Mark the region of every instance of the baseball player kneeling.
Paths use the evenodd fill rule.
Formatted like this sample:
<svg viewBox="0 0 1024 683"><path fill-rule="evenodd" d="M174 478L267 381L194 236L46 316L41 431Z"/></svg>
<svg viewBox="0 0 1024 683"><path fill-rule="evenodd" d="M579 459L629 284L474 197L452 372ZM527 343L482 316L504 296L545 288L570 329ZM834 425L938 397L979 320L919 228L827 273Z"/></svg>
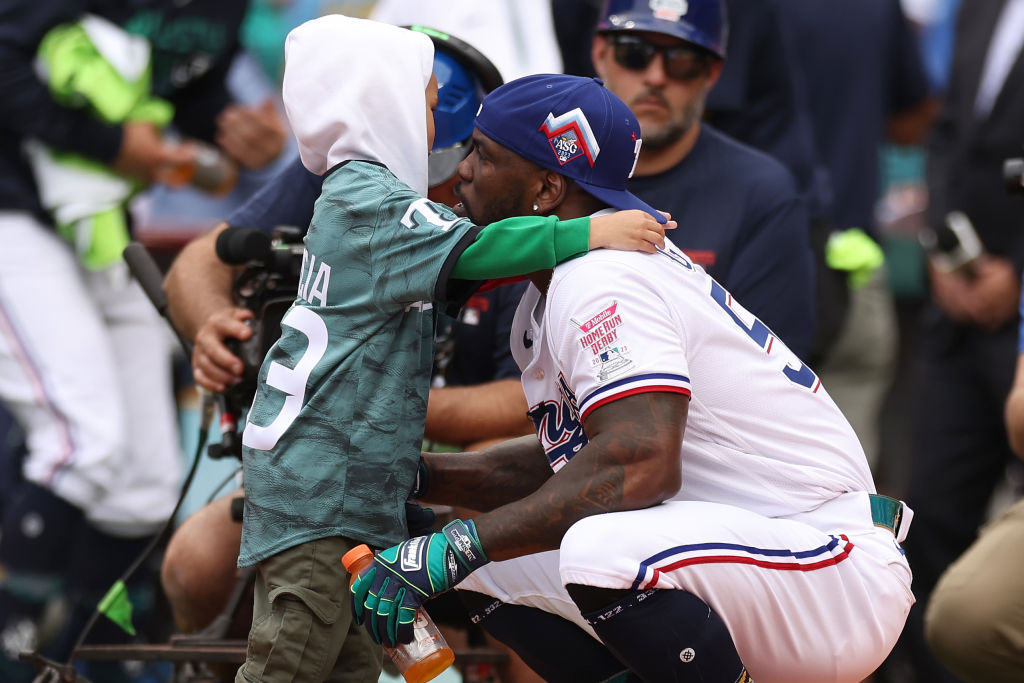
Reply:
<svg viewBox="0 0 1024 683"><path fill-rule="evenodd" d="M377 641L409 640L413 611L425 600L456 585L484 628L511 646L549 681L829 682L862 680L878 667L898 638L912 603L911 574L901 547L911 513L901 502L877 494L858 438L817 378L778 338L684 253L669 245L653 254L596 251L532 276L512 327L512 345L537 433L472 454L423 454L418 497L435 502L453 502L486 512L384 550L353 586L353 610ZM640 144L640 128L628 108L595 79L533 75L498 88L484 100L474 131L474 151L461 164L456 192L474 223L485 224L523 207L567 219L608 209L649 208L625 190Z"/></svg>

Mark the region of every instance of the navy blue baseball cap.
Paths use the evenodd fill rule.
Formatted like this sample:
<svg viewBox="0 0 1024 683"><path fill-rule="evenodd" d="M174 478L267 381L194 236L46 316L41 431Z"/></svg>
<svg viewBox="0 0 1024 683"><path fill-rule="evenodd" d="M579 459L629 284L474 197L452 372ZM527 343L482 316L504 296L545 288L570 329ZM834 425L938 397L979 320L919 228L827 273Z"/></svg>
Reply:
<svg viewBox="0 0 1024 683"><path fill-rule="evenodd" d="M648 212L661 223L666 223L665 217L625 189L634 169L641 144L639 123L627 105L605 87L600 79L565 75L539 74L514 80L496 89L484 98L475 123L477 129L492 140L542 167L572 179L588 193L616 209L638 209Z"/></svg>
<svg viewBox="0 0 1024 683"><path fill-rule="evenodd" d="M597 26L597 32L651 32L667 34L704 48L720 58L725 59L729 32L727 14L723 0L607 0Z"/></svg>

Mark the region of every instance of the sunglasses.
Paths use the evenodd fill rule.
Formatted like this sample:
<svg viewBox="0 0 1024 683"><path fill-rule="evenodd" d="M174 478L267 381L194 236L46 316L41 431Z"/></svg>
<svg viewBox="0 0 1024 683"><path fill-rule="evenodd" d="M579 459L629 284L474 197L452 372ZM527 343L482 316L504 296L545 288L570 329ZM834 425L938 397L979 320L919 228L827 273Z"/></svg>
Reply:
<svg viewBox="0 0 1024 683"><path fill-rule="evenodd" d="M627 69L634 71L645 71L657 54L661 55L666 74L675 80L684 81L693 80L707 73L712 57L707 52L694 47L683 45L660 46L636 36L624 35L615 35L608 37L613 46L613 55L616 62Z"/></svg>

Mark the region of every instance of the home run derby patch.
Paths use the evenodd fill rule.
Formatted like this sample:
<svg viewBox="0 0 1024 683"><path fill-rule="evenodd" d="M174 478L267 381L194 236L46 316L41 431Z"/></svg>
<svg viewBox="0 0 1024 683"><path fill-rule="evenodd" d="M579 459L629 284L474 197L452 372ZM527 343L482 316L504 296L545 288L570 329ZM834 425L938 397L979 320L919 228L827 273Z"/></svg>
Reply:
<svg viewBox="0 0 1024 683"><path fill-rule="evenodd" d="M617 312L618 302L614 300L612 304L585 322L581 323L570 317L570 322L580 330L579 343L583 349L589 349L593 355L591 367L599 367L598 380L601 384L627 370L634 364L629 358L629 347L618 340L619 328L623 322L621 314Z"/></svg>
<svg viewBox="0 0 1024 683"><path fill-rule="evenodd" d="M592 167L600 151L596 138L586 117L580 108L576 108L557 117L550 112L545 121L538 130L546 135L560 165L563 165L584 154Z"/></svg>

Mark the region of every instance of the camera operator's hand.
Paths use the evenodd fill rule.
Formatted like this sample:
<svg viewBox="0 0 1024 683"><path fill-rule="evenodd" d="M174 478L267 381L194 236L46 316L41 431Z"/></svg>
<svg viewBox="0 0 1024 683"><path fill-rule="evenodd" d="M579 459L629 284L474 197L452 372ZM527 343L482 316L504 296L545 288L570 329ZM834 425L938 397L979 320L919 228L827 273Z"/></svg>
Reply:
<svg viewBox="0 0 1024 683"><path fill-rule="evenodd" d="M252 337L253 329L245 322L254 319L253 312L244 308L231 306L217 310L206 319L195 336L192 360L194 380L201 386L213 392L222 392L241 381L245 367L242 360L227 347L226 342L231 339L245 341Z"/></svg>

